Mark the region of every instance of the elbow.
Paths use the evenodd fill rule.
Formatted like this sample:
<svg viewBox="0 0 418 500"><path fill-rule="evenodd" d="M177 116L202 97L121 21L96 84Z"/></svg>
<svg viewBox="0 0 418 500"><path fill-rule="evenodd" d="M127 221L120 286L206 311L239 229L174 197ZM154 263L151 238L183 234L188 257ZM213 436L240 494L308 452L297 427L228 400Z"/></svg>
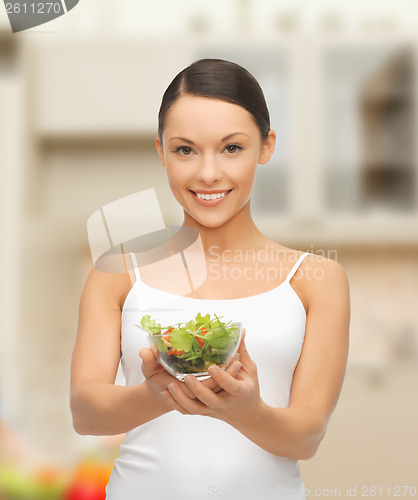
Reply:
<svg viewBox="0 0 418 500"><path fill-rule="evenodd" d="M75 432L80 435L90 435L93 433L89 432L88 425L85 421L74 408L71 408L72 420L72 425Z"/></svg>
<svg viewBox="0 0 418 500"><path fill-rule="evenodd" d="M319 441L318 443L307 446L299 452L297 457L294 457L298 460L308 460L314 457L316 454L319 447Z"/></svg>
<svg viewBox="0 0 418 500"><path fill-rule="evenodd" d="M326 429L325 423L324 426L316 433L315 433L305 440L305 445L303 446L298 454L298 460L308 460L313 458L316 454L319 448L321 442L325 435Z"/></svg>
<svg viewBox="0 0 418 500"><path fill-rule="evenodd" d="M320 444L324 437L326 432L327 424L327 420L324 418L317 418L314 424L313 420L311 420L312 425L310 427L309 431L303 434L298 441L299 446L294 451L292 458L299 460L309 460L315 456L319 448Z"/></svg>
<svg viewBox="0 0 418 500"><path fill-rule="evenodd" d="M296 447L290 452L286 454L287 457L296 460L308 460L314 457L318 450L321 439L317 440L312 439L309 443L306 439L302 444L296 448Z"/></svg>
<svg viewBox="0 0 418 500"><path fill-rule="evenodd" d="M97 436L102 435L99 431L98 433L97 425L92 424L86 419L80 416L73 412L72 413L72 425L75 432L80 435L85 436L89 435L90 436Z"/></svg>
<svg viewBox="0 0 418 500"><path fill-rule="evenodd" d="M90 434L88 432L78 409L76 401L75 402L73 398L71 398L70 405L70 409L72 417L72 425L75 432L80 435L86 435Z"/></svg>
<svg viewBox="0 0 418 500"><path fill-rule="evenodd" d="M78 422L73 416L73 428L76 433L80 435L89 435L89 434L85 428L83 427L82 423Z"/></svg>
<svg viewBox="0 0 418 500"><path fill-rule="evenodd" d="M76 433L83 436L101 436L106 434L99 430L96 424L90 422L85 419L73 415L72 422L73 428Z"/></svg>
<svg viewBox="0 0 418 500"><path fill-rule="evenodd" d="M289 458L295 460L308 460L314 457L319 447L319 442L316 446L312 443L309 444L305 443L300 443L300 446L295 446L290 450L284 453L283 452L275 453L278 456Z"/></svg>
<svg viewBox="0 0 418 500"><path fill-rule="evenodd" d="M73 428L77 434L82 435L94 435L93 430L89 424L88 418L86 416L86 405L82 398L75 391L71 393L70 400L70 410L72 417L72 424Z"/></svg>

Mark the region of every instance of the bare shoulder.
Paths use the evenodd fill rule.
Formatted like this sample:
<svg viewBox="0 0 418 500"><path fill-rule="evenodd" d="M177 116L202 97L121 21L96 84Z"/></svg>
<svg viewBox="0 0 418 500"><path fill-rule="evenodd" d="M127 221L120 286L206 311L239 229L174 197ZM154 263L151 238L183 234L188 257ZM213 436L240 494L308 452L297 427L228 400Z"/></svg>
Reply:
<svg viewBox="0 0 418 500"><path fill-rule="evenodd" d="M306 286L306 280L311 281L312 279L319 278L321 279L325 277L330 278L339 279L343 281L347 279L345 272L341 264L334 260L321 255L285 246L270 240L269 247L272 255L274 255L275 261L289 270L294 266L301 256L307 254L296 270L295 275L295 280L303 280Z"/></svg>
<svg viewBox="0 0 418 500"><path fill-rule="evenodd" d="M349 282L344 267L337 261L320 255L312 254L306 256L300 268L302 275L301 279L305 293L305 298L308 309L314 305L326 304L329 307L338 303L342 306L349 306Z"/></svg>
<svg viewBox="0 0 418 500"><path fill-rule="evenodd" d="M292 287L299 297L304 306L306 313L311 305L323 301L330 300L330 296L336 294L346 300L349 294L349 288L347 275L342 265L337 261L318 254L303 251L278 245L276 248L280 249L283 254L288 272L304 254L307 254L300 263L290 281Z"/></svg>
<svg viewBox="0 0 418 500"><path fill-rule="evenodd" d="M91 305L95 304L99 304L114 311L117 307L121 311L125 300L128 293L133 284L132 277L128 271L124 273L116 273L99 271L93 265L87 277L82 294L82 302L86 302Z"/></svg>
<svg viewBox="0 0 418 500"><path fill-rule="evenodd" d="M316 254L311 253L306 256L303 262L305 270L311 273L305 272L307 280L315 287L317 291L327 285L331 284L343 286L348 286L348 279L345 271L342 265L338 261Z"/></svg>

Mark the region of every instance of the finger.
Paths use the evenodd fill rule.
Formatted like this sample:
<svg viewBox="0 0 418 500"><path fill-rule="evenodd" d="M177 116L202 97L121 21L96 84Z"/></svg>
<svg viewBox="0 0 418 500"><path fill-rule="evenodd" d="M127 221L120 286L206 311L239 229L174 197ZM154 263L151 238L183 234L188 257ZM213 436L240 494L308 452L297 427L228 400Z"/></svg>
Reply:
<svg viewBox="0 0 418 500"><path fill-rule="evenodd" d="M181 389L186 395L188 397L192 399L195 399L196 397L192 391L183 383L179 385L181 385Z"/></svg>
<svg viewBox="0 0 418 500"><path fill-rule="evenodd" d="M151 367L156 367L159 363L152 351L148 348L144 348L140 350L139 355L143 361L145 363Z"/></svg>
<svg viewBox="0 0 418 500"><path fill-rule="evenodd" d="M186 377L185 383L195 395L196 398L208 408L212 408L214 409L222 407L223 401L222 394L218 394L221 391L215 392L207 387L195 378L195 377L191 375Z"/></svg>
<svg viewBox="0 0 418 500"><path fill-rule="evenodd" d="M236 363L234 362L239 360L239 355L238 353L234 356L233 360L230 365L226 368L226 372L230 374L231 376L235 378L238 374L240 370L242 365L238 362ZM218 386L214 380L210 377L200 382L210 389L215 393L217 393L223 390L222 388Z"/></svg>
<svg viewBox="0 0 418 500"><path fill-rule="evenodd" d="M163 373L167 375L168 380L169 381L165 383L168 385L170 378L172 381L177 380L165 370L156 359L150 349L144 347L139 353L139 355L143 361L142 371L145 377L147 378L158 373ZM182 388L188 397L192 398L196 397L194 395L186 386L182 385Z"/></svg>
<svg viewBox="0 0 418 500"><path fill-rule="evenodd" d="M245 365L253 361L248 352L245 341L245 331L244 334L240 343L238 350L238 352L240 356L240 361Z"/></svg>
<svg viewBox="0 0 418 500"><path fill-rule="evenodd" d="M180 406L182 408L186 410L192 414L196 414L203 415L207 413L208 409L206 406L196 399L192 399L187 397L183 391L179 388L177 384L171 383L168 387L169 393ZM190 377L194 379L197 385L200 382L192 376L190 374L186 379ZM213 395L212 391L202 385L204 389ZM190 389L194 392L192 388Z"/></svg>
<svg viewBox="0 0 418 500"><path fill-rule="evenodd" d="M211 376L220 387L226 392L231 395L235 395L239 393L241 389L242 383L228 373L227 373L216 365L212 365L208 370ZM241 369L242 365L241 362L234 362L239 364Z"/></svg>
<svg viewBox="0 0 418 500"><path fill-rule="evenodd" d="M223 390L222 389L222 388L217 385L215 381L211 378L209 378L202 381L200 382L214 392L217 393ZM195 397L197 396L192 395Z"/></svg>
<svg viewBox="0 0 418 500"><path fill-rule="evenodd" d="M240 357L239 353L237 352L234 356L231 361L231 365L233 361L239 361L239 357Z"/></svg>
<svg viewBox="0 0 418 500"><path fill-rule="evenodd" d="M164 372L168 374L164 369L159 362L155 357L151 350L147 348L143 348L139 353L140 358L143 360L141 367L142 372L144 376L148 379L153 376Z"/></svg>
<svg viewBox="0 0 418 500"><path fill-rule="evenodd" d="M191 413L177 403L177 402L170 393L169 390L161 391L161 395L164 401L174 410L178 411L183 414L189 414Z"/></svg>
<svg viewBox="0 0 418 500"><path fill-rule="evenodd" d="M159 360L159 352L157 346L154 344L152 344L151 347L151 349L154 355L157 360L158 362Z"/></svg>
<svg viewBox="0 0 418 500"><path fill-rule="evenodd" d="M226 369L226 373L227 373L234 378L237 376L242 366L242 364L240 361L236 360Z"/></svg>
<svg viewBox="0 0 418 500"><path fill-rule="evenodd" d="M235 352L237 353L231 358L227 361L227 366L226 370L228 371L229 368L232 364L233 366L234 361L239 361L240 357L240 353L239 352Z"/></svg>

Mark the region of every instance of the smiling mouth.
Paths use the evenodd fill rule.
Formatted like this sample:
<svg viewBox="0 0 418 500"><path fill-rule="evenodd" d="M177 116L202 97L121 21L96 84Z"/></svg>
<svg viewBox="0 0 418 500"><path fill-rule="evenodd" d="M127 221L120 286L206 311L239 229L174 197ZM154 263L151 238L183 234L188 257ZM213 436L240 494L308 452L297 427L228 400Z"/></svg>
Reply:
<svg viewBox="0 0 418 500"><path fill-rule="evenodd" d="M227 195L233 190L231 189L222 192L212 193L201 193L190 190L198 199L210 201L211 200L217 200L223 198Z"/></svg>

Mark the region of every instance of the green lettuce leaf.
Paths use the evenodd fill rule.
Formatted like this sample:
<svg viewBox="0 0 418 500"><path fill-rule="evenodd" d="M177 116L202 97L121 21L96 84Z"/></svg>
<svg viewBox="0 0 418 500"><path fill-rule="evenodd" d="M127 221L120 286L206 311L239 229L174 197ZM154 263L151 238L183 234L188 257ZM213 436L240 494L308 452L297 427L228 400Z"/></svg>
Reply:
<svg viewBox="0 0 418 500"><path fill-rule="evenodd" d="M211 322L210 315L211 314L206 314L203 318L200 312L196 315L195 322L196 320L196 327L199 328L202 326Z"/></svg>
<svg viewBox="0 0 418 500"><path fill-rule="evenodd" d="M222 326L220 326L208 332L205 336L205 342L213 348L216 349L224 349L228 343L230 338L230 335L227 329Z"/></svg>
<svg viewBox="0 0 418 500"><path fill-rule="evenodd" d="M185 328L181 328L181 329L173 331L170 336L170 342L172 347L177 350L187 353L191 351L194 337L193 335L187 332Z"/></svg>
<svg viewBox="0 0 418 500"><path fill-rule="evenodd" d="M151 315L144 315L140 322L143 327L149 330L152 334L159 333L161 330L161 324L157 323L155 319L151 319Z"/></svg>

